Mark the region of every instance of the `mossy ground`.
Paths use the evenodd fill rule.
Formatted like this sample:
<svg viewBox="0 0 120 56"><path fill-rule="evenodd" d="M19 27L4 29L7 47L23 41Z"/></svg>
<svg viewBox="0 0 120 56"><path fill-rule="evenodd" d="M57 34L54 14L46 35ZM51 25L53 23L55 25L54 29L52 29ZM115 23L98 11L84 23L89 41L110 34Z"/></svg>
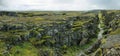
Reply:
<svg viewBox="0 0 120 56"><path fill-rule="evenodd" d="M20 14L19 13L17 17L4 15L2 16L0 16L0 26L3 26L3 24L7 25L6 29L3 31L2 29L0 32L0 36L2 36L6 39L10 41L2 40L0 38L0 55L3 56L2 53L5 49L6 51L6 44L12 44L12 47L8 50L9 52L8 51L8 56L39 56L45 53L47 53L49 56L53 56L55 52L53 47L46 46L47 44L46 45L43 43L48 42L51 44L55 44L55 40L49 40L49 39L54 37L47 35L42 36L41 38L36 38L37 34L38 35L44 31L45 31L45 30L44 26L50 26L50 27L54 25L51 23L67 25L65 23L65 21L72 17L81 16L82 16L81 20L75 20L77 21L72 20L74 21L72 27L71 25L71 29L67 29L64 31L70 30L77 31L79 31L77 30L86 32L89 30L84 29L80 30L82 26L83 28L85 23L86 24L92 23L90 21L94 20L95 15L94 13L78 12L64 12L66 13L60 12L29 12L27 15L26 12L21 12L25 15ZM63 56L74 56L85 49L86 49L90 46L95 42L97 38L94 35L93 37L89 37L91 38L90 41L85 44L81 46L77 45L78 46L74 45L76 46L70 46L64 45L58 49L62 49L60 51L61 54L62 52ZM33 36L26 40L21 40L20 43L16 44L12 43L14 42L20 37L24 39L24 36L30 33L33 33ZM21 29L9 29L7 28L14 27L12 28L16 27L20 27L27 26ZM48 30L48 31L52 29L52 28ZM62 37L66 38L65 36ZM40 16L42 15L43 15L45 16ZM89 20L88 17L89 17L90 17ZM94 18L91 18L92 16ZM43 28L41 26L42 24ZM87 17L87 18L83 18L86 17ZM37 16L38 14L39 16ZM70 28L69 26L68 28ZM79 38L78 36L77 38ZM96 34L97 36L97 33Z"/></svg>
<svg viewBox="0 0 120 56"><path fill-rule="evenodd" d="M24 42L24 43L20 45L16 45L10 49L10 56L38 56L38 49L35 48L32 44L28 42Z"/></svg>

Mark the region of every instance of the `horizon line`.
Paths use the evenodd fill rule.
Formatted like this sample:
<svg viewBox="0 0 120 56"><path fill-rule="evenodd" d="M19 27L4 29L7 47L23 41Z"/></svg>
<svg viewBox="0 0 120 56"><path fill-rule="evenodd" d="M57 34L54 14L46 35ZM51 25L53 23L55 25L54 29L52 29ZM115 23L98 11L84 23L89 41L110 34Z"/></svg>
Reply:
<svg viewBox="0 0 120 56"><path fill-rule="evenodd" d="M19 11L17 12L22 11L24 12L25 11L90 11L103 10L120 10L120 9L92 9L90 10L0 10L1 11Z"/></svg>

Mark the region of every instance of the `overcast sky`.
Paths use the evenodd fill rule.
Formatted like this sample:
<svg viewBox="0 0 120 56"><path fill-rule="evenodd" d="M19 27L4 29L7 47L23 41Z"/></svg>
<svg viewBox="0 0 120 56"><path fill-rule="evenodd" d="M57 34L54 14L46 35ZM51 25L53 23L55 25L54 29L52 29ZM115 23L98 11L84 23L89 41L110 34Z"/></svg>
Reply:
<svg viewBox="0 0 120 56"><path fill-rule="evenodd" d="M81 10L88 10L103 9L115 9L119 10L120 8L120 0L0 0L0 10L14 10L12 11L17 10L21 10L19 11L24 10L74 10L72 11L76 10L78 11Z"/></svg>

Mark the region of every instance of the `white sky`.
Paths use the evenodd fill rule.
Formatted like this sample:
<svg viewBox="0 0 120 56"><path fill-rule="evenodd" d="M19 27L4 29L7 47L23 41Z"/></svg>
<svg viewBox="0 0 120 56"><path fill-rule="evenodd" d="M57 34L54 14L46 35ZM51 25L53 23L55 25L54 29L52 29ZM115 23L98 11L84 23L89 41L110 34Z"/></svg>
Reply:
<svg viewBox="0 0 120 56"><path fill-rule="evenodd" d="M101 9L120 9L120 4L119 3L120 1L118 0L0 0L0 10L86 10ZM114 7L111 7L112 6Z"/></svg>

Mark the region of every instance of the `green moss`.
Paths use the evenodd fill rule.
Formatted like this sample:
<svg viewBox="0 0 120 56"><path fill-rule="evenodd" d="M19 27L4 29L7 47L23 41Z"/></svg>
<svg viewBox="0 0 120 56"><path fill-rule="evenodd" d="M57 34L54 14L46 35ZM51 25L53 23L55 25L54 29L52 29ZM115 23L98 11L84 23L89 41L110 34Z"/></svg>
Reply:
<svg viewBox="0 0 120 56"><path fill-rule="evenodd" d="M76 54L78 54L81 50L80 46L70 46L72 47L67 47L67 49L63 51L67 52L62 55L64 56L76 56Z"/></svg>
<svg viewBox="0 0 120 56"><path fill-rule="evenodd" d="M95 53L95 56L102 56L102 51L99 47L94 53Z"/></svg>
<svg viewBox="0 0 120 56"><path fill-rule="evenodd" d="M88 42L90 43L86 43L85 45L79 46L71 46L66 48L68 49L65 49L66 53L62 56L77 56L75 55L81 53L79 52L85 50L86 49L92 45L97 39L98 38L92 38L94 39L90 39L92 40Z"/></svg>
<svg viewBox="0 0 120 56"><path fill-rule="evenodd" d="M44 46L42 46L39 51L39 52L38 56L45 56L43 55L47 53L48 56L54 56L54 54L56 54L53 48L48 47Z"/></svg>
<svg viewBox="0 0 120 56"><path fill-rule="evenodd" d="M45 30L44 29L40 28L36 31L40 32Z"/></svg>
<svg viewBox="0 0 120 56"><path fill-rule="evenodd" d="M75 27L70 29L73 31L76 31L80 29L82 27Z"/></svg>
<svg viewBox="0 0 120 56"><path fill-rule="evenodd" d="M105 19L105 17L104 17L102 12L100 11L98 15L100 22L103 22Z"/></svg>
<svg viewBox="0 0 120 56"><path fill-rule="evenodd" d="M88 48L98 39L94 37L95 38L92 38L89 42L84 45L83 44L80 48L83 50Z"/></svg>
<svg viewBox="0 0 120 56"><path fill-rule="evenodd" d="M102 44L106 43L106 39L104 38L102 38L101 42Z"/></svg>
<svg viewBox="0 0 120 56"><path fill-rule="evenodd" d="M6 50L6 46L5 41L4 43L1 39L0 42L0 56L5 55L2 53Z"/></svg>
<svg viewBox="0 0 120 56"><path fill-rule="evenodd" d="M56 41L55 40L51 40L50 42L51 44L55 44Z"/></svg>
<svg viewBox="0 0 120 56"><path fill-rule="evenodd" d="M110 35L120 34L120 28L119 28L114 31L110 32Z"/></svg>
<svg viewBox="0 0 120 56"><path fill-rule="evenodd" d="M33 44L35 44L37 40L35 37L33 37L28 40Z"/></svg>
<svg viewBox="0 0 120 56"><path fill-rule="evenodd" d="M43 18L35 18L34 20L38 21L45 20Z"/></svg>
<svg viewBox="0 0 120 56"><path fill-rule="evenodd" d="M104 25L106 24L102 23L99 25L103 28L106 26Z"/></svg>
<svg viewBox="0 0 120 56"><path fill-rule="evenodd" d="M55 23L59 24L63 24L65 22L58 21Z"/></svg>
<svg viewBox="0 0 120 56"><path fill-rule="evenodd" d="M31 30L30 33L33 37L36 37L39 33L39 32L35 30Z"/></svg>
<svg viewBox="0 0 120 56"><path fill-rule="evenodd" d="M13 56L38 56L37 53L38 55L38 50L31 44L27 42L25 42L21 45L17 45L12 47L10 51L10 55Z"/></svg>
<svg viewBox="0 0 120 56"><path fill-rule="evenodd" d="M62 49L66 49L67 47L67 45L63 45L62 48Z"/></svg>
<svg viewBox="0 0 120 56"><path fill-rule="evenodd" d="M52 36L44 36L41 38L46 39L52 38Z"/></svg>
<svg viewBox="0 0 120 56"><path fill-rule="evenodd" d="M74 24L73 27L79 27L81 26L86 22L82 21L76 21L72 24Z"/></svg>
<svg viewBox="0 0 120 56"><path fill-rule="evenodd" d="M40 40L38 41L34 44L39 44L40 45L46 42L46 40Z"/></svg>
<svg viewBox="0 0 120 56"><path fill-rule="evenodd" d="M108 31L112 31L112 28L109 28Z"/></svg>
<svg viewBox="0 0 120 56"><path fill-rule="evenodd" d="M101 20L103 18L102 15L102 14L103 13L99 12L98 16Z"/></svg>

